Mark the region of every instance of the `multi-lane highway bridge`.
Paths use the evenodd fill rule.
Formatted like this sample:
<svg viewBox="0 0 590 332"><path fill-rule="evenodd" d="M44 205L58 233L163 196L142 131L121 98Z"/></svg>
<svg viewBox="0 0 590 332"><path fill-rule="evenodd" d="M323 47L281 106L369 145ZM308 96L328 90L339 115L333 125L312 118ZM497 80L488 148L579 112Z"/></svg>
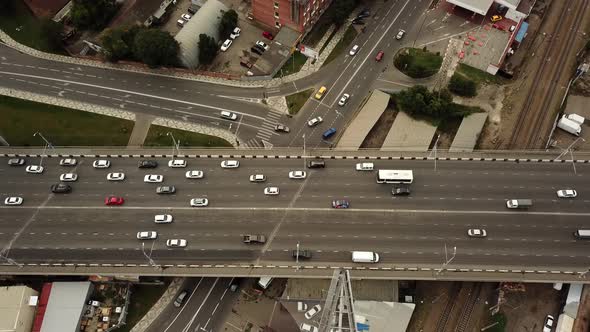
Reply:
<svg viewBox="0 0 590 332"><path fill-rule="evenodd" d="M172 157L161 151L127 151L110 155L107 151L89 150L52 152L42 160L46 170L41 174L28 174L22 166L7 166L8 159L18 154L29 164L39 164L40 158L35 150L6 150L0 159L0 196L23 196L23 206L1 206L0 218L1 272L13 274L40 273L44 274L191 275L243 276L262 275L312 277L330 277L334 268L351 269L354 278L414 278L496 280L567 280L584 281L590 262L587 241L574 239L572 232L587 227L590 214L590 166L586 160L566 161L554 160L555 156L541 153L519 158L499 155L487 156L440 157L435 164L433 158L407 155L402 158L378 152L313 151L303 159L300 155L247 150L193 151L178 157L188 160L188 168L168 168L167 161ZM412 169L414 173L411 196L395 197L391 195L391 185L375 183L375 172L359 172L354 169L356 163L367 158L375 164L375 169ZM65 172L76 172L78 177L70 194L52 194L48 188ZM288 179L288 171L304 169L304 159L324 156L326 169L309 169L305 180ZM175 195L156 195L156 184L144 183L144 174L163 174L165 184L177 186ZM351 262L351 250L377 251L381 256L379 264L356 264ZM507 210L505 200L510 198L531 198L535 205L528 210ZM247 245L241 242L242 234L265 234L269 240L263 245ZM314 253L311 260L295 262L290 255L297 245ZM183 249L166 248L165 241L171 238L185 238L189 245ZM135 238L138 231L158 231L158 240L141 242ZM556 189L575 188L579 196L574 199L558 199ZM175 218L172 224L154 224L153 216L161 213L171 213ZM104 198L109 195L123 196L126 202L121 206L104 206ZM352 207L341 210L331 209L331 201L337 198L349 199ZM189 200L194 197L207 197L211 205L201 208L189 207ZM138 169L138 160L153 159L160 163L157 169ZM466 231L471 228L487 229L487 238L469 238ZM222 169L219 162L228 158L239 159L240 168ZM76 167L59 166L59 160L68 154L78 159ZM124 172L127 178L121 182L106 181L108 172ZM112 161L109 169L94 169L91 163L98 158ZM263 188L271 185L280 187L280 196L264 196ZM185 171L204 170L204 179L185 179ZM266 183L250 183L250 174L265 174Z"/></svg>

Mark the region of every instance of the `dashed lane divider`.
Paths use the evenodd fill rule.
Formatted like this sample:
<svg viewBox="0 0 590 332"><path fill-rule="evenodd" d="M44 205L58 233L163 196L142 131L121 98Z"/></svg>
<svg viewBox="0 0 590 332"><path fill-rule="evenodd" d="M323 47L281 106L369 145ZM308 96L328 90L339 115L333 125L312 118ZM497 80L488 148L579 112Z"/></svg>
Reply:
<svg viewBox="0 0 590 332"><path fill-rule="evenodd" d="M158 154L49 154L45 155L37 154L13 154L5 153L0 156L11 158L22 157L37 158L41 157L48 158L185 158L194 159L217 158L265 159L303 159L302 155L271 155L217 154L195 155L188 154L184 155ZM572 160L539 159L525 158L521 159L517 158L494 158L454 157L439 157L435 158L427 157L416 157L374 156L325 156L319 155L315 156L311 155L305 158L310 159L317 158L339 160L421 160L456 161L514 162L533 163L570 163ZM589 163L590 160L573 160L576 163Z"/></svg>
<svg viewBox="0 0 590 332"><path fill-rule="evenodd" d="M287 265L271 265L249 264L162 264L161 267L168 268L174 268L179 270L200 268L203 269L218 269L237 268L250 269L252 275L252 270L261 269L286 269L291 270L295 269L312 270L343 269L354 271L381 271L404 272L439 272L441 268L419 267L385 267L343 266ZM500 273L505 274L512 273L524 275L531 274L568 275L578 275L588 270L580 271L543 270L499 269L461 268L452 268L444 267L444 273L450 272L467 273ZM142 263L143 264L105 263L63 263L29 263L21 264L22 267L59 267L82 268L98 268L102 267L115 268L149 268L153 266ZM5 263L1 263L0 266L5 267L14 267L14 264ZM181 270L179 273L184 274Z"/></svg>

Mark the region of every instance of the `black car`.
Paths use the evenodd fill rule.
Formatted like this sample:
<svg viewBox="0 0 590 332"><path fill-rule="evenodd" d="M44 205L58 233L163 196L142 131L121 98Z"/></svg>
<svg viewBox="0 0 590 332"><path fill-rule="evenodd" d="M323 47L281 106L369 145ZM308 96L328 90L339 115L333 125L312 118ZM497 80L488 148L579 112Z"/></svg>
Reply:
<svg viewBox="0 0 590 332"><path fill-rule="evenodd" d="M406 195L404 196L410 195L411 191L410 190L410 186L405 184L397 184L393 186L392 191L392 195L397 196Z"/></svg>
<svg viewBox="0 0 590 332"><path fill-rule="evenodd" d="M363 18L356 18L352 20L352 24L357 25L363 25L366 23L361 19Z"/></svg>
<svg viewBox="0 0 590 332"><path fill-rule="evenodd" d="M288 133L290 132L290 128L282 124L276 124L274 130L277 132L283 132Z"/></svg>
<svg viewBox="0 0 590 332"><path fill-rule="evenodd" d="M252 48L251 46L251 50L254 54L255 53L259 55L262 55L264 51L254 46Z"/></svg>
<svg viewBox="0 0 590 332"><path fill-rule="evenodd" d="M174 194L175 192L175 187L173 186L158 186L156 189L156 193L159 194Z"/></svg>
<svg viewBox="0 0 590 332"><path fill-rule="evenodd" d="M156 168L158 165L157 161L153 160L141 160L138 165L139 168Z"/></svg>
<svg viewBox="0 0 590 332"><path fill-rule="evenodd" d="M325 161L320 159L316 159L318 160L312 160L308 161L308 163L307 167L310 168L325 168Z"/></svg>
<svg viewBox="0 0 590 332"><path fill-rule="evenodd" d="M53 194L54 193L67 193L71 192L72 189L70 185L62 183L58 183L60 184L55 184L50 187Z"/></svg>
<svg viewBox="0 0 590 332"><path fill-rule="evenodd" d="M312 252L309 250L303 250L299 249L301 250L294 250L292 251L292 255L293 259L297 259L297 255L299 258L300 259L310 259L312 256Z"/></svg>

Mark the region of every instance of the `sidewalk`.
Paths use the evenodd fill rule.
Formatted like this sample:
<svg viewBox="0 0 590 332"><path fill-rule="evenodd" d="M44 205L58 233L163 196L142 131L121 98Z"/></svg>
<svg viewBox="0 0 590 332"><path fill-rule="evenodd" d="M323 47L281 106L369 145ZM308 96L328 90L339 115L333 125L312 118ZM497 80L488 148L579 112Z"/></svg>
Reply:
<svg viewBox="0 0 590 332"><path fill-rule="evenodd" d="M130 332L143 332L158 318L161 313L174 299L181 286L182 286L186 278L175 278L170 284L168 288L162 296L136 325L132 328L131 328Z"/></svg>
<svg viewBox="0 0 590 332"><path fill-rule="evenodd" d="M139 146L143 146L145 140L149 131L152 122L154 121L155 117L150 115L142 114L137 114L136 112L135 116L136 120L131 134L128 142L128 146L131 147Z"/></svg>

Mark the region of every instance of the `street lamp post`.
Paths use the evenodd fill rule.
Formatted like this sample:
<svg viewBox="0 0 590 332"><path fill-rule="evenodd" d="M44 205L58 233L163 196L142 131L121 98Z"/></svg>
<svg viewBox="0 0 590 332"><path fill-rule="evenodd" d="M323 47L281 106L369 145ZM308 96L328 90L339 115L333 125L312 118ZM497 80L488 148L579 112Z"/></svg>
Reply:
<svg viewBox="0 0 590 332"><path fill-rule="evenodd" d="M453 247L453 253L452 257L448 258L447 247L445 243L445 261L442 265L440 269L436 272L436 275L439 275L445 270L446 266L452 262L456 255L456 246Z"/></svg>
<svg viewBox="0 0 590 332"><path fill-rule="evenodd" d="M179 154L179 141L178 144L174 137L172 133L171 132L167 132L167 136L170 136L173 142L172 155L172 160L174 160L175 154L175 150L176 148L176 153Z"/></svg>
<svg viewBox="0 0 590 332"><path fill-rule="evenodd" d="M577 174L575 163L573 155L573 146L580 140L584 141L585 143L585 139L581 137L579 137L566 148L559 156L554 159L554 161L559 160L561 157L569 152L571 157L573 169L574 169L574 173Z"/></svg>
<svg viewBox="0 0 590 332"><path fill-rule="evenodd" d="M303 168L305 169L306 164L305 160L306 156L306 138L304 133L302 137L303 139L303 161L304 165Z"/></svg>
<svg viewBox="0 0 590 332"><path fill-rule="evenodd" d="M299 252L300 244L298 240L296 247L296 271L300 270L299 269Z"/></svg>
<svg viewBox="0 0 590 332"><path fill-rule="evenodd" d="M39 164L39 166L42 166L42 162L47 149L48 148L52 148L53 150L53 146L40 132L36 132L32 135L35 137L38 136L42 138L45 143L44 149L41 156Z"/></svg>
<svg viewBox="0 0 590 332"><path fill-rule="evenodd" d="M155 244L155 242L152 242L152 247L151 247L149 255L147 253L145 250L145 242L142 242L142 251L144 255L148 260L149 265L159 270L160 268L161 270L161 266L155 263L151 256L152 254L153 248Z"/></svg>

